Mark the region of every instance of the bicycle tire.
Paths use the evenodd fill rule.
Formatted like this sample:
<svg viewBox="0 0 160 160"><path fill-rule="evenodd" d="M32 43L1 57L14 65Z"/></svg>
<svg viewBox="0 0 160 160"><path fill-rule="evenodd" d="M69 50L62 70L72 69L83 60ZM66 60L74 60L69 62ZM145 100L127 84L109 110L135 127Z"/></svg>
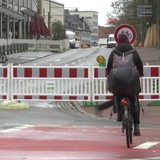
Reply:
<svg viewBox="0 0 160 160"><path fill-rule="evenodd" d="M130 141L132 145L132 143L133 133L132 135L133 131L132 129L133 125L133 122L131 113L129 111L129 115L130 125L130 136L131 134Z"/></svg>
<svg viewBox="0 0 160 160"><path fill-rule="evenodd" d="M130 122L128 120L126 123L126 139L127 147L130 148L132 146L130 146L132 143L132 132L130 126Z"/></svg>
<svg viewBox="0 0 160 160"><path fill-rule="evenodd" d="M130 111L127 112L128 116L127 114L126 127L126 139L127 147L130 148L132 143L132 123L131 116L129 112Z"/></svg>

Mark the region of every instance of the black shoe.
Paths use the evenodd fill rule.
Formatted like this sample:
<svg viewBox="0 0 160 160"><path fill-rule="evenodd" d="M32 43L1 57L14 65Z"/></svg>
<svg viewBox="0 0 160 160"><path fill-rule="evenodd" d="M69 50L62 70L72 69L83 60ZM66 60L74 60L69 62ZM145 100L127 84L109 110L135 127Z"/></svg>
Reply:
<svg viewBox="0 0 160 160"><path fill-rule="evenodd" d="M138 130L134 130L134 131L133 135L136 136L141 136L139 128Z"/></svg>
<svg viewBox="0 0 160 160"><path fill-rule="evenodd" d="M139 125L135 124L134 126L134 130L133 135L136 136L141 136L139 128Z"/></svg>

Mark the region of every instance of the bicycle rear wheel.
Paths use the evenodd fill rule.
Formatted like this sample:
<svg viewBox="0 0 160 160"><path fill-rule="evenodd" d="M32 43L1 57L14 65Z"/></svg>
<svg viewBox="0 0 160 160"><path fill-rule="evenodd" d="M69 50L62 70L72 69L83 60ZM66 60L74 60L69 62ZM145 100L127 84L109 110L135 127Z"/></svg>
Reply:
<svg viewBox="0 0 160 160"><path fill-rule="evenodd" d="M132 143L132 118L129 111L127 112L128 116L127 114L126 128L126 137L127 147L130 148L130 146Z"/></svg>
<svg viewBox="0 0 160 160"><path fill-rule="evenodd" d="M126 122L126 139L127 147L130 148L132 143L132 129L130 120L128 119Z"/></svg>

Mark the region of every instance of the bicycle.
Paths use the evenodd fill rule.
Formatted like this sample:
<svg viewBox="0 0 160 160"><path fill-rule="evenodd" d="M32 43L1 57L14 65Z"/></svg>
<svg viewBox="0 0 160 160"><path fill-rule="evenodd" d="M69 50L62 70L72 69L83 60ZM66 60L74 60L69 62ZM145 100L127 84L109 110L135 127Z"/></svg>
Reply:
<svg viewBox="0 0 160 160"><path fill-rule="evenodd" d="M133 140L133 134L132 136L133 128L133 120L132 113L130 105L130 101L129 98L123 98L121 101L121 107L123 107L123 111L122 124L122 130L123 134L125 130L126 135L126 139L127 147L130 148Z"/></svg>

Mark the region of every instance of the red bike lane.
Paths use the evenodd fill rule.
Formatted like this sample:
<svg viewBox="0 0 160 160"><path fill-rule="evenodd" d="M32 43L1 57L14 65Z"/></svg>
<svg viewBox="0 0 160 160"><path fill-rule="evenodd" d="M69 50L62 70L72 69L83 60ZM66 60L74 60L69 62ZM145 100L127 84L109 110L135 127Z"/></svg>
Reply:
<svg viewBox="0 0 160 160"><path fill-rule="evenodd" d="M32 160L94 160L101 160L134 159L140 159L155 158L160 159L160 129L141 129L142 136L138 137L133 137L133 144L131 149L126 148L125 135L121 133L121 128L100 127L74 126L36 126L14 131L6 132L1 132L0 137L0 159L7 160L25 160L23 159Z"/></svg>

